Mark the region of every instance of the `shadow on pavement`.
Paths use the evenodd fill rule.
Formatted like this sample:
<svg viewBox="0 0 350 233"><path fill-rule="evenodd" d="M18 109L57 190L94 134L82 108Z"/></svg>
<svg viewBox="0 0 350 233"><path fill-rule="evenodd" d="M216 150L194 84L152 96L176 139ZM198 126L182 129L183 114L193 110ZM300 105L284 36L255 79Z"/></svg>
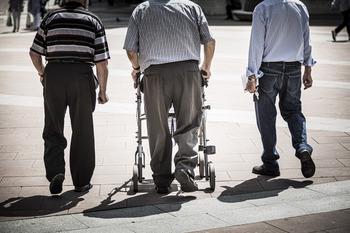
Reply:
<svg viewBox="0 0 350 233"><path fill-rule="evenodd" d="M281 192L291 187L298 189L299 188L304 188L309 185L313 184L313 181L309 180L301 181L297 181L289 179L281 179L265 176L258 176L258 177L246 181L233 187L221 186L227 189L221 193L217 200L224 202L238 202L247 200L269 198L267 197L277 196ZM237 194L244 194L246 195L241 195L237 198Z"/></svg>
<svg viewBox="0 0 350 233"><path fill-rule="evenodd" d="M171 212L180 211L182 204L196 199L196 196L180 196L178 191L174 196L174 192L170 194L158 194L154 188L154 183L150 180L145 180L141 186L140 184L138 193L134 193L131 189L127 191L127 195L133 196L132 197L124 199L118 202L113 201L113 196L125 189L128 188L128 184L132 181L130 179L121 186L114 189L109 193L107 198L101 202L101 204L95 207L83 211L84 216L92 217L97 218L116 218L137 217L141 217L159 214L165 212L151 205L170 203L172 204ZM177 185L172 185L172 191L177 191ZM132 207L139 207L142 206L146 206L143 208L138 208L136 212ZM103 210L110 210L112 209L118 209L121 211L100 211ZM125 207L122 210L121 207Z"/></svg>
<svg viewBox="0 0 350 233"><path fill-rule="evenodd" d="M64 193L58 196L47 196L39 195L28 197L23 197L11 198L1 203L0 204L0 216L13 217L29 217L46 215L56 213L63 212L68 210L78 205L79 202L85 200L80 197L88 192L77 193L72 190Z"/></svg>

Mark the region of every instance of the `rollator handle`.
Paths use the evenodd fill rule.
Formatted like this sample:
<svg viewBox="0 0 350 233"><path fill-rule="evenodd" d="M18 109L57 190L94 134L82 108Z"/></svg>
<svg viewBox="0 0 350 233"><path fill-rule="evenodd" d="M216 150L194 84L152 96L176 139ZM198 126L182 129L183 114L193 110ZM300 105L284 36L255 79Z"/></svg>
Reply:
<svg viewBox="0 0 350 233"><path fill-rule="evenodd" d="M136 90L139 84L140 84L140 80L141 72L140 72L136 74L136 82L134 83L134 87Z"/></svg>
<svg viewBox="0 0 350 233"><path fill-rule="evenodd" d="M203 70L201 70L200 73L202 77L202 86L208 87L208 80L203 77L204 76L208 75L207 74L207 72Z"/></svg>

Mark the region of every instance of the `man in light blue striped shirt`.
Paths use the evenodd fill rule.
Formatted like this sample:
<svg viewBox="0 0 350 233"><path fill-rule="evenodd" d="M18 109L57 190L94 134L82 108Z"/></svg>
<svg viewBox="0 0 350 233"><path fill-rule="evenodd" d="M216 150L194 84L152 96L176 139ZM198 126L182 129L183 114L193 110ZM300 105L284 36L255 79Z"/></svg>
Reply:
<svg viewBox="0 0 350 233"><path fill-rule="evenodd" d="M275 105L276 97L278 94L280 111L283 118L288 124L296 157L300 159L302 172L305 177L312 177L315 172L315 165L311 157L312 148L307 142L305 118L301 111L301 79L302 79L305 89L312 87L311 67L316 63L311 56L311 48L309 32L309 17L307 9L301 1L297 0L265 0L256 7L253 13L253 20L251 32L248 67L246 73L248 80L246 88L250 93L258 92L255 96L255 106L257 123L261 136L263 147L263 152L261 156L263 165L253 167L253 173L262 175L279 176L280 174L278 161L279 155L276 149L276 117L277 113ZM305 66L303 77L301 78L301 64Z"/></svg>
<svg viewBox="0 0 350 233"><path fill-rule="evenodd" d="M189 192L198 190L198 186L194 180L195 175L194 170L198 162L198 155L193 149L198 140L198 131L201 121L202 114L201 89L202 81L200 69L208 74L203 77L208 79L211 75L210 68L215 48L215 41L211 35L207 21L200 7L196 4L188 0L151 0L140 4L134 11L130 19L124 46L133 68L132 77L135 82L137 73L144 72L144 99L151 158L150 166L153 172L153 178L158 193L169 193L171 184L174 178L171 172L172 154L172 143L168 125L169 108L173 105L176 119L176 131L173 136L179 149L175 156L175 178L179 181L182 191ZM199 68L201 45L204 45L204 57L201 67Z"/></svg>

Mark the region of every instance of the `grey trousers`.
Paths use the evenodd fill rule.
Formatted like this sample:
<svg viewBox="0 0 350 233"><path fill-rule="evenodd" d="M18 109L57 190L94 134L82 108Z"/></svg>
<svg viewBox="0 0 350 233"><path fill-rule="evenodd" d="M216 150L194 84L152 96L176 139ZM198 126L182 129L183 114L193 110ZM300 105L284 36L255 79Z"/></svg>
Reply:
<svg viewBox="0 0 350 233"><path fill-rule="evenodd" d="M174 160L175 164L175 170L180 169L184 169L194 176L194 170L198 162L198 157L197 152L193 149L198 141L198 130L200 126L202 115L202 101L201 99L202 91L201 87L202 79L200 75L197 61L184 61L151 66L145 70L144 85L144 99L151 159L150 165L153 173L153 177L155 184L159 187L169 186L173 180L173 176L171 171L172 161L172 142L168 124L169 110L173 104L176 120L176 130L173 136L178 147L178 151L175 156Z"/></svg>

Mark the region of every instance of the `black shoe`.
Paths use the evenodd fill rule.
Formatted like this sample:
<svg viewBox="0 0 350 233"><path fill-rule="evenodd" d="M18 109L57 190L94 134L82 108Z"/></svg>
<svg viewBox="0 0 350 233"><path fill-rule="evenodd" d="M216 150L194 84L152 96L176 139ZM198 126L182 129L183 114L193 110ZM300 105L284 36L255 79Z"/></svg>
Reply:
<svg viewBox="0 0 350 233"><path fill-rule="evenodd" d="M157 193L162 194L169 194L171 191L171 187L160 187L156 186L156 189Z"/></svg>
<svg viewBox="0 0 350 233"><path fill-rule="evenodd" d="M93 187L93 185L94 184L90 183L84 186L79 187L75 187L75 190L73 191L78 192L83 192L87 191Z"/></svg>
<svg viewBox="0 0 350 233"><path fill-rule="evenodd" d="M336 34L335 30L333 30L331 31L332 35L333 41L336 41Z"/></svg>
<svg viewBox="0 0 350 233"><path fill-rule="evenodd" d="M301 162L301 169L302 173L305 178L309 178L313 176L315 173L315 169L316 171L315 165L311 157L310 151L304 150L300 152L299 158Z"/></svg>
<svg viewBox="0 0 350 233"><path fill-rule="evenodd" d="M58 174L51 180L49 188L50 189L50 193L53 194L57 194L62 192L62 187L64 179L65 179L64 174L60 173L61 174Z"/></svg>
<svg viewBox="0 0 350 233"><path fill-rule="evenodd" d="M198 190L198 186L191 175L187 173L184 169L179 169L175 171L175 176L176 180L180 183L181 187L181 190L184 192L193 192Z"/></svg>
<svg viewBox="0 0 350 233"><path fill-rule="evenodd" d="M280 172L278 169L277 171L267 170L264 165L260 165L262 166L257 166L253 167L252 172L252 173L262 175L269 176L273 176L275 177L280 176Z"/></svg>

